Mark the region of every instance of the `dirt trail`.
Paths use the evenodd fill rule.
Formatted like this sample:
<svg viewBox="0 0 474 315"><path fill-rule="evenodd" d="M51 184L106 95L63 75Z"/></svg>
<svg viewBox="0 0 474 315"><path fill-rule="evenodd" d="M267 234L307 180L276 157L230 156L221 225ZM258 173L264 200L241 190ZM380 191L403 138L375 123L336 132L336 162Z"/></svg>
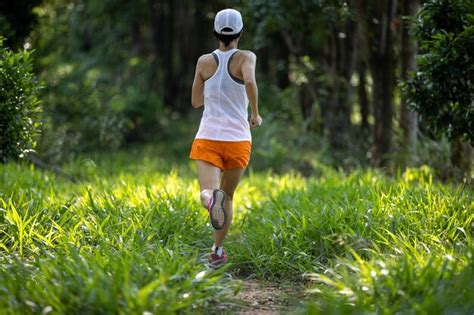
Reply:
<svg viewBox="0 0 474 315"><path fill-rule="evenodd" d="M292 310L299 299L303 296L301 288L286 286L274 283L263 282L254 280L243 279L239 281L242 286L240 291L236 298L243 304L236 312L236 314L244 315L257 314L279 314L281 311L285 313Z"/></svg>

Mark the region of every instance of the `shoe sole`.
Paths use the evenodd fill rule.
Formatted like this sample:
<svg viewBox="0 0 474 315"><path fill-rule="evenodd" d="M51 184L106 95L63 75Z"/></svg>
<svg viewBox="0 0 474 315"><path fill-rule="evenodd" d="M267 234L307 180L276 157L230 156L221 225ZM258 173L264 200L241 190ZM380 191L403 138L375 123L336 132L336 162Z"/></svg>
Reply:
<svg viewBox="0 0 474 315"><path fill-rule="evenodd" d="M227 261L222 261L220 262L210 262L208 263L208 267L212 269L218 269L222 267L227 264Z"/></svg>
<svg viewBox="0 0 474 315"><path fill-rule="evenodd" d="M215 260L213 262L212 258L209 258L208 261L208 267L213 268L211 269L216 269L221 267L226 264L227 264L228 259L227 258L223 259Z"/></svg>
<svg viewBox="0 0 474 315"><path fill-rule="evenodd" d="M227 220L225 211L224 204L226 197L225 192L219 189L213 190L213 198L211 206L209 207L210 219L211 224L215 230L219 230L223 228Z"/></svg>

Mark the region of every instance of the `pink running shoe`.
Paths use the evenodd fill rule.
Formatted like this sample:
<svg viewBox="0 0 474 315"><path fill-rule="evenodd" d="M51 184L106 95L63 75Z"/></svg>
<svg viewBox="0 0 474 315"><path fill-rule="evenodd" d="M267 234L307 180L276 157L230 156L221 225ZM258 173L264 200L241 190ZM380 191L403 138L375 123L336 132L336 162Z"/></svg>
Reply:
<svg viewBox="0 0 474 315"><path fill-rule="evenodd" d="M216 188L213 192L213 196L210 200L208 208L210 216L210 220L211 224L214 228L214 229L218 230L222 229L225 224L227 219L226 216L226 212L224 208L224 202L226 198L226 195L224 191Z"/></svg>
<svg viewBox="0 0 474 315"><path fill-rule="evenodd" d="M209 255L209 266L212 268L218 268L227 263L227 255L224 250L222 254L223 255L218 255L217 253L213 252Z"/></svg>

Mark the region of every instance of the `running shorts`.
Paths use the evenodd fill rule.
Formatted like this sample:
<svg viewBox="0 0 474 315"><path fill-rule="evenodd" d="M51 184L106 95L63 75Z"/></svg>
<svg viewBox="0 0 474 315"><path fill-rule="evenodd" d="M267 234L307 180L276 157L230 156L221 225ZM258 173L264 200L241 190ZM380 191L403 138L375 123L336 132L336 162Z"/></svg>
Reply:
<svg viewBox="0 0 474 315"><path fill-rule="evenodd" d="M205 161L221 169L222 171L237 168L246 168L250 160L251 146L251 141L219 141L203 139L194 139L189 157L193 160L200 160Z"/></svg>

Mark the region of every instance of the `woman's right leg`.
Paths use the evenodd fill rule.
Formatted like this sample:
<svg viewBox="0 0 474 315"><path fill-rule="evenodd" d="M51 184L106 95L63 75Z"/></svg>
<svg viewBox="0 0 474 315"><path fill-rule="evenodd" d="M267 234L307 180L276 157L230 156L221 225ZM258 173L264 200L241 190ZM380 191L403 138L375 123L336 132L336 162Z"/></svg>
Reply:
<svg viewBox="0 0 474 315"><path fill-rule="evenodd" d="M220 184L221 173L221 169L207 162L200 160L196 160L197 170L198 176L198 180L200 187L200 196L201 204L207 209L214 190L219 188Z"/></svg>
<svg viewBox="0 0 474 315"><path fill-rule="evenodd" d="M224 240L227 235L229 230L232 223L233 215L233 199L234 193L239 183L241 178L245 171L245 168L237 168L233 169L224 171L221 178L220 189L226 193L226 199L224 204L227 217L227 222L221 230L215 230L213 233L214 241L215 245L219 247L223 245Z"/></svg>
<svg viewBox="0 0 474 315"><path fill-rule="evenodd" d="M236 189L245 170L245 168L234 169L223 172L217 167L207 162L200 160L196 160L197 166L198 179L200 186L200 197L202 206L208 209L209 202L215 189L221 189L226 193L227 197L225 201L225 209L227 216L227 221L221 230L214 230L213 235L215 245L219 247L223 245L223 242L228 232L232 222L233 212L233 196Z"/></svg>

